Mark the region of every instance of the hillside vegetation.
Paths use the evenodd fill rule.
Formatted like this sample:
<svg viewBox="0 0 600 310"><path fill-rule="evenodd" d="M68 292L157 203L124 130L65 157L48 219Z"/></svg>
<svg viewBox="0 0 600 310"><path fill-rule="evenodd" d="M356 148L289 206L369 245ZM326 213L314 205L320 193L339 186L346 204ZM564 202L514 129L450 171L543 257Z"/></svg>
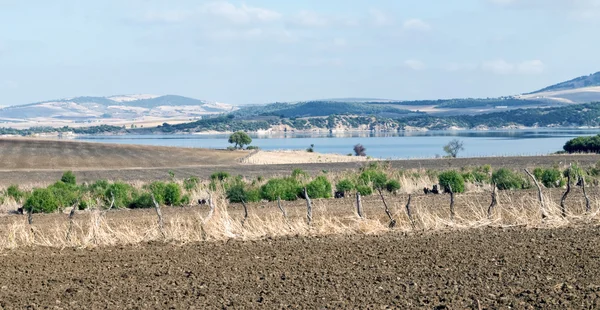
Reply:
<svg viewBox="0 0 600 310"><path fill-rule="evenodd" d="M574 79L556 84L547 87L537 91L530 93L531 94L542 93L540 92L556 91L572 89L587 87L596 86L600 86L600 72L596 72L596 73L585 76L578 77Z"/></svg>

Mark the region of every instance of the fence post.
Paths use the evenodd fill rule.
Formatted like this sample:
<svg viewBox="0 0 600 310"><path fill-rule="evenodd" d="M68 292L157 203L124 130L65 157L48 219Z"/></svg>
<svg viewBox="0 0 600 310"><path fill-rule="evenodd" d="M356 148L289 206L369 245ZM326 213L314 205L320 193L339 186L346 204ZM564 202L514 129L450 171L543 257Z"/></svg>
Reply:
<svg viewBox="0 0 600 310"><path fill-rule="evenodd" d="M164 230L164 223L162 213L160 209L160 207L153 194L151 194L155 208L156 213L157 213L159 229L163 237L164 240L166 237Z"/></svg>
<svg viewBox="0 0 600 310"><path fill-rule="evenodd" d="M356 205L358 216L362 219L364 218L363 214L362 205L361 196L360 192L357 192L356 197Z"/></svg>
<svg viewBox="0 0 600 310"><path fill-rule="evenodd" d="M540 202L540 206L542 217L543 220L549 216L546 214L545 205L542 193L541 187L535 177L525 168L524 170L534 182L538 190L538 198Z"/></svg>
<svg viewBox="0 0 600 310"><path fill-rule="evenodd" d="M571 165L570 165L567 171L567 186L566 190L562 196L560 204L561 208L561 214L563 218L566 217L566 210L565 201L567 197L571 190Z"/></svg>
<svg viewBox="0 0 600 310"><path fill-rule="evenodd" d="M278 207L282 213L285 219L287 220L287 214L282 205L281 202L280 196L278 196L277 199Z"/></svg>
<svg viewBox="0 0 600 310"><path fill-rule="evenodd" d="M590 200L586 192L585 187L585 177L581 176L580 175L580 179L582 187L583 194L586 201L586 213L591 213Z"/></svg>
<svg viewBox="0 0 600 310"><path fill-rule="evenodd" d="M384 205L385 209L385 211L390 220L390 222L388 226L390 228L394 228L396 224L396 220L394 220L390 211L383 195L381 189L377 189L380 196Z"/></svg>
<svg viewBox="0 0 600 310"><path fill-rule="evenodd" d="M66 241L70 241L71 237L71 235L74 219L75 212L76 208L79 204L79 201L78 201L73 205L68 218L69 220L69 226L66 237Z"/></svg>
<svg viewBox="0 0 600 310"><path fill-rule="evenodd" d="M451 185L448 185L448 189L450 193L450 213L451 221L454 221L455 214L455 210L454 206L455 204L454 197L454 193L452 189Z"/></svg>
<svg viewBox="0 0 600 310"><path fill-rule="evenodd" d="M307 221L310 226L312 222L312 204L309 196L308 195L306 188L304 188L304 194L307 204Z"/></svg>
<svg viewBox="0 0 600 310"><path fill-rule="evenodd" d="M248 210L245 202L242 198L241 202L244 209L244 218L242 222L242 226L244 226L245 223L248 218Z"/></svg>
<svg viewBox="0 0 600 310"><path fill-rule="evenodd" d="M497 191L496 193L497 187L495 182L493 182L492 185L493 187L491 195L492 200L487 213L488 219L491 219L493 210L494 208L497 204Z"/></svg>
<svg viewBox="0 0 600 310"><path fill-rule="evenodd" d="M207 217L204 222L206 223L206 222L212 218L214 211L215 208L214 205L212 197L212 195L209 191L209 197L208 201L210 210L209 211L209 215L208 213Z"/></svg>
<svg viewBox="0 0 600 310"><path fill-rule="evenodd" d="M411 208L410 210L411 204L410 206L411 200L411 194L409 194L408 197L408 201L406 205L406 211L411 224L413 230L417 229L414 221L412 217Z"/></svg>

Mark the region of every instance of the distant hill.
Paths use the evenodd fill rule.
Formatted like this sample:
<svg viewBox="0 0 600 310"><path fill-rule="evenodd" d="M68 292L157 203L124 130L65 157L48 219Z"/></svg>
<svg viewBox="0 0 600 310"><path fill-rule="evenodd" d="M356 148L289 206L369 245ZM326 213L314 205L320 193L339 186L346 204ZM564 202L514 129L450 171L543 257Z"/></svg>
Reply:
<svg viewBox="0 0 600 310"><path fill-rule="evenodd" d="M288 118L311 117L322 117L332 115L380 115L384 114L389 117L394 116L398 117L419 114L399 107L376 105L362 102L326 101L307 101L309 102L289 103L275 103L259 106L244 107L233 113L233 115L240 117L275 116Z"/></svg>
<svg viewBox="0 0 600 310"><path fill-rule="evenodd" d="M570 90L580 88L592 87L596 86L600 86L600 72L596 72L596 73L585 76L578 77L571 80L552 85L537 91L527 94L535 94L537 93L548 92L566 90Z"/></svg>
<svg viewBox="0 0 600 310"><path fill-rule="evenodd" d="M150 95L121 95L108 97L78 97L46 101L16 106L5 107L0 110L0 119L16 121L38 119L50 120L52 119L81 121L102 119L125 120L147 117L165 118L182 117L192 117L205 115L227 113L237 109L231 105L195 99L181 96L171 95L160 96Z"/></svg>

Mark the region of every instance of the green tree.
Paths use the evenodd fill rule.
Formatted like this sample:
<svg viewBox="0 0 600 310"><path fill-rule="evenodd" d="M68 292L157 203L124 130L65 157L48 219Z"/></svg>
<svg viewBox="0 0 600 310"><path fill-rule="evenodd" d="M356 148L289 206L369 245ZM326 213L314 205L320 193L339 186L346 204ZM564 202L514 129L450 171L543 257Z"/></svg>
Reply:
<svg viewBox="0 0 600 310"><path fill-rule="evenodd" d="M459 152L463 150L464 150L463 142L457 139L453 139L447 144L443 147L444 152L446 152L449 157L456 158Z"/></svg>
<svg viewBox="0 0 600 310"><path fill-rule="evenodd" d="M252 141L251 137L249 135L242 131L237 131L230 136L228 142L235 145L235 148L242 149L245 145L249 145Z"/></svg>

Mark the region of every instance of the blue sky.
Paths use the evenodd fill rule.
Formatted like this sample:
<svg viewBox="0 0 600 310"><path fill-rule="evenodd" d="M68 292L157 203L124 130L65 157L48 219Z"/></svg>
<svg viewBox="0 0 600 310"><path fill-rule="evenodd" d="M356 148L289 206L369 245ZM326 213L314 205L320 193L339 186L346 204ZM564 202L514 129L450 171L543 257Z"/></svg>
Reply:
<svg viewBox="0 0 600 310"><path fill-rule="evenodd" d="M403 100L460 97L490 97L523 93L578 76L600 71L598 30L600 25L600 0L392 0L312 0L300 1L266 0L229 1L155 0L105 0L101 1L53 0L0 0L0 105L12 105L73 96L106 96L120 94L176 94L202 99L238 104L348 97L386 98Z"/></svg>

